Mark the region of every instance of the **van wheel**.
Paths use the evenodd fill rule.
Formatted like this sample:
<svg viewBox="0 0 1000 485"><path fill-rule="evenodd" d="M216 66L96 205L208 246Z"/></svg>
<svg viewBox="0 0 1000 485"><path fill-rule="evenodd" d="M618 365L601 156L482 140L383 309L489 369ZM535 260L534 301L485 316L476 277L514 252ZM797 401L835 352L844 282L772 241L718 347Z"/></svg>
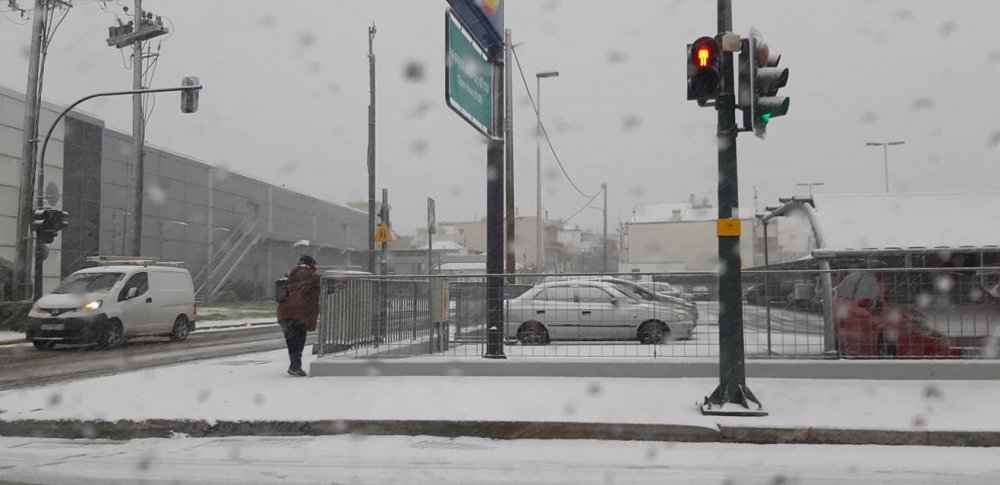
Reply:
<svg viewBox="0 0 1000 485"><path fill-rule="evenodd" d="M647 321L642 324L638 330L638 339L643 344L659 344L665 342L671 333L665 323L657 321Z"/></svg>
<svg viewBox="0 0 1000 485"><path fill-rule="evenodd" d="M54 349L56 342L52 341L40 341L36 340L32 342L35 348L39 351L49 351Z"/></svg>
<svg viewBox="0 0 1000 485"><path fill-rule="evenodd" d="M98 338L97 344L99 349L112 349L121 345L124 341L123 329L122 324L119 320L115 319L110 321L106 329Z"/></svg>
<svg viewBox="0 0 1000 485"><path fill-rule="evenodd" d="M877 340L877 351L879 356L884 357L894 357L898 355L898 350L895 344L889 342L885 337L885 333L879 333Z"/></svg>
<svg viewBox="0 0 1000 485"><path fill-rule="evenodd" d="M190 329L189 323L186 317L180 315L176 320L172 331L170 335L170 341L184 341L188 337Z"/></svg>

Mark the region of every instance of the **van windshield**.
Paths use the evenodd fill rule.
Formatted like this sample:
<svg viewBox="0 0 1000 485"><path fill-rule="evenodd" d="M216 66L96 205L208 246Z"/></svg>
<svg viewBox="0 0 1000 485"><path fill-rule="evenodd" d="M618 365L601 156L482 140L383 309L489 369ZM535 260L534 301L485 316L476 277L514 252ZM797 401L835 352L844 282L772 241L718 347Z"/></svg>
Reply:
<svg viewBox="0 0 1000 485"><path fill-rule="evenodd" d="M106 292L122 279L124 273L78 273L69 276L51 293L56 294L77 294Z"/></svg>

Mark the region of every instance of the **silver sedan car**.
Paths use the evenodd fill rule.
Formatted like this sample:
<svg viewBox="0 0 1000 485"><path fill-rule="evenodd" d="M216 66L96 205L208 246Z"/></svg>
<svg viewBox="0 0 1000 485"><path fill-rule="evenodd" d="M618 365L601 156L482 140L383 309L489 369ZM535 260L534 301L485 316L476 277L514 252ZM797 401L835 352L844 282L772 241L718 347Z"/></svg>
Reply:
<svg viewBox="0 0 1000 485"><path fill-rule="evenodd" d="M505 333L507 339L516 339L527 345L544 345L554 340L636 340L648 344L657 344L668 340L690 338L695 325L690 315L681 309L634 298L612 283L585 279L576 281L555 281L537 285L518 297L507 301Z"/></svg>

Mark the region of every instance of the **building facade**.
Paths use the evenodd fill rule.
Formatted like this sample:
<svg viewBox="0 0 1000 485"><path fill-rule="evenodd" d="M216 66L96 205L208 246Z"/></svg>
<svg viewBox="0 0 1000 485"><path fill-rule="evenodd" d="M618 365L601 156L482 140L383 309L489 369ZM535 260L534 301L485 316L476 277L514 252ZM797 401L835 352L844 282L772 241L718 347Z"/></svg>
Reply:
<svg viewBox="0 0 1000 485"><path fill-rule="evenodd" d="M273 280L286 273L301 253L313 254L323 266L364 266L367 252L367 218L364 212L286 189L179 154L146 145L145 152L141 255L180 263L192 273L200 297L219 296L234 280L249 283L261 298L270 293ZM106 128L102 120L72 111L55 129L45 159L46 196L46 204L70 212L70 224L51 247L44 265L44 291L50 291L64 276L88 265L87 256L132 254L127 235L134 218L130 212L132 170L130 135ZM22 94L0 86L0 259L14 261L24 105ZM44 103L39 131L44 134L62 108Z"/></svg>

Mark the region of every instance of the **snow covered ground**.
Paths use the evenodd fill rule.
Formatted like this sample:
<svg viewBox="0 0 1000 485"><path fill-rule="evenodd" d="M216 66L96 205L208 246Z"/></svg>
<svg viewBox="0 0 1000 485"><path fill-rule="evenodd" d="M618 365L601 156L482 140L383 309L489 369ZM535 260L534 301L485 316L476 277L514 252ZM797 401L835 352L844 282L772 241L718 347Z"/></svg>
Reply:
<svg viewBox="0 0 1000 485"><path fill-rule="evenodd" d="M0 438L0 481L55 484L99 483L110 484L271 484L275 483L378 484L463 484L506 485L514 483L549 484L779 484L838 485L860 483L899 484L994 484L1000 482L1000 450L987 448L952 448L796 445L741 445L710 443L660 443L605 441L527 440L503 441L471 438L334 436L330 437L301 437L146 439L126 442L21 438Z"/></svg>
<svg viewBox="0 0 1000 485"><path fill-rule="evenodd" d="M1000 416L993 403L1000 402L1000 381L914 381L749 379L748 384L771 414L764 418L702 416L695 404L716 388L716 379L620 379L509 377L379 377L373 367L372 376L297 378L286 376L287 354L282 350L145 370L42 387L0 392L0 418L7 420L32 419L70 419L137 420L158 418L220 420L379 420L570 421L583 422L680 424L713 427L717 424L761 426L911 430L1000 430Z"/></svg>
<svg viewBox="0 0 1000 485"><path fill-rule="evenodd" d="M7 341L18 340L22 340L25 338L25 334L22 332L0 331L0 342Z"/></svg>

